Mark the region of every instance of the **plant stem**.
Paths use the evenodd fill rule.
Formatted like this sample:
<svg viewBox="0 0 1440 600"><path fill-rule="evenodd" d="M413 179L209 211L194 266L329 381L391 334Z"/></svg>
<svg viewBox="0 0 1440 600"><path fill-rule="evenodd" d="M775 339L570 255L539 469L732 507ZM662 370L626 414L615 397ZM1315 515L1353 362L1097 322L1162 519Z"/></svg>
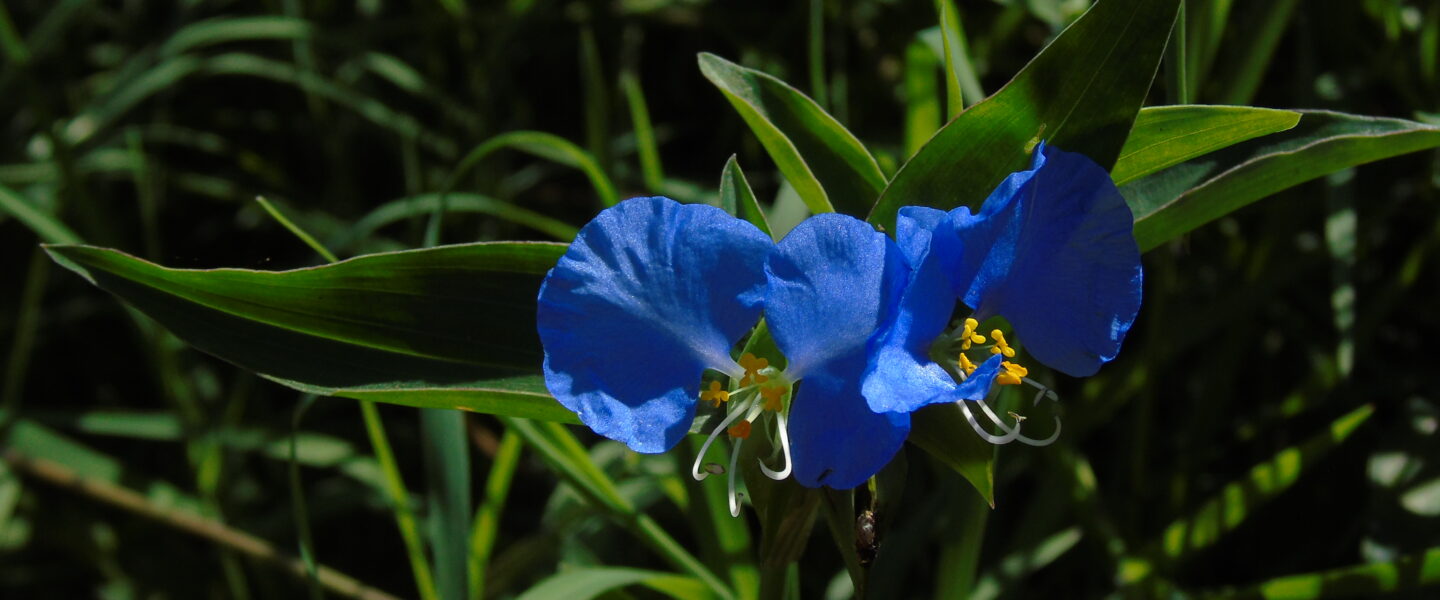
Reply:
<svg viewBox="0 0 1440 600"><path fill-rule="evenodd" d="M88 497L237 551L261 562L269 563L301 579L307 578L307 568L301 559L281 552L271 544L252 535L187 511L156 505L135 491L100 480L82 477L63 464L42 458L28 456L13 449L6 449L0 457L13 468L34 478ZM324 565L316 565L316 575L321 585L330 593L359 600L399 600L393 596Z"/></svg>

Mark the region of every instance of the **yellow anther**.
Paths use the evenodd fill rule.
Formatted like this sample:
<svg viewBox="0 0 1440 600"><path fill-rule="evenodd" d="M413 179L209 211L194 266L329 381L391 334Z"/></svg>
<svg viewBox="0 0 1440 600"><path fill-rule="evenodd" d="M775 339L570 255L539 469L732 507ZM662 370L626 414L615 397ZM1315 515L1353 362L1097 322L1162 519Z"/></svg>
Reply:
<svg viewBox="0 0 1440 600"><path fill-rule="evenodd" d="M708 390L702 390L700 396L702 401L707 401L711 403L712 407L719 407L721 403L729 401L729 392L722 389L719 381L711 381Z"/></svg>
<svg viewBox="0 0 1440 600"><path fill-rule="evenodd" d="M964 326L960 337L962 350L968 350L973 343L984 343L987 338L975 332L980 323L974 318L967 318L964 322Z"/></svg>
<svg viewBox="0 0 1440 600"><path fill-rule="evenodd" d="M1022 378L1028 375L1028 369L1020 365L1006 361L1000 363L1004 370L996 376L995 383L1001 385L1017 385L1022 383Z"/></svg>
<svg viewBox="0 0 1440 600"><path fill-rule="evenodd" d="M745 386L753 384L760 384L767 381L769 377L758 372L769 366L768 359L761 357L757 357L750 353L744 353L739 360L739 364L745 371L744 375L739 382L741 386Z"/></svg>
<svg viewBox="0 0 1440 600"><path fill-rule="evenodd" d="M782 398L787 393L787 388L783 386L773 386L760 388L760 394L764 401L762 405L765 410L778 412L783 409Z"/></svg>
<svg viewBox="0 0 1440 600"><path fill-rule="evenodd" d="M1015 356L1015 350L1009 346L1002 333L998 328L991 332L991 337L995 340L995 344L990 349L991 354L1002 354L1007 358Z"/></svg>
<svg viewBox="0 0 1440 600"><path fill-rule="evenodd" d="M729 428L727 431L730 436L735 438L748 439L751 432L751 422L747 420L742 420Z"/></svg>
<svg viewBox="0 0 1440 600"><path fill-rule="evenodd" d="M977 367L964 353L959 355L958 364L966 375L970 375L975 371Z"/></svg>

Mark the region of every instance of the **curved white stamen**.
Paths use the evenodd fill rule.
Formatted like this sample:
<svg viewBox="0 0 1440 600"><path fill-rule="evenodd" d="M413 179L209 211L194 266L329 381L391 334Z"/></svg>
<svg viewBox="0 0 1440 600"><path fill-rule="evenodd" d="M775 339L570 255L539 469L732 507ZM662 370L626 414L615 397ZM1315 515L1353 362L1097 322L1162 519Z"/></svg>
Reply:
<svg viewBox="0 0 1440 600"><path fill-rule="evenodd" d="M728 488L729 506L732 517L739 517L739 508L738 495L736 491L736 465L744 439L737 437L734 442L730 463L728 477Z"/></svg>
<svg viewBox="0 0 1440 600"><path fill-rule="evenodd" d="M1007 428L1002 425L1001 429L1005 431L1005 435L999 436L992 434L985 430L974 416L968 405L969 401L962 400L956 402L962 410L967 420L977 434L987 441L993 444L1000 445L1006 444L1014 440L1019 434L1018 429L1014 430Z"/></svg>
<svg viewBox="0 0 1440 600"><path fill-rule="evenodd" d="M1051 436L1043 440L1038 440L1024 436L1017 436L1016 440L1027 445L1039 447L1048 446L1057 440L1061 432L1061 422L1058 416L1054 416L1055 429Z"/></svg>
<svg viewBox="0 0 1440 600"><path fill-rule="evenodd" d="M692 468L692 477L698 481L703 481L710 474L701 472L700 467L709 448L721 433L725 432L733 421L745 413L754 402L752 398L744 406L730 412L726 417L708 436L696 458Z"/></svg>
<svg viewBox="0 0 1440 600"><path fill-rule="evenodd" d="M1040 447L1049 445L1057 440L1060 434L1060 421L1058 416L1054 417L1056 426L1054 431L1050 437L1043 440L1028 437L1020 434L1021 423L1018 420L1023 420L1023 416L1019 418L1013 427L1013 431L1006 431L1014 434L1013 441L1018 441L1027 445ZM1001 430L1010 430L983 401L976 401L984 410L987 415Z"/></svg>
<svg viewBox="0 0 1440 600"><path fill-rule="evenodd" d="M1023 383L1031 386L1037 388L1039 391L1034 402L1038 404L1039 399L1042 397L1047 397L1052 401L1059 402L1058 394L1057 394L1047 386L1027 377L1022 379Z"/></svg>
<svg viewBox="0 0 1440 600"><path fill-rule="evenodd" d="M792 470L793 464L791 458L787 427L785 416L780 413L776 413L777 423L777 428L779 432L781 447L784 460L784 465L783 469L779 471L775 471L768 468L763 461L757 459L761 470L766 476L774 480L782 480L788 477Z"/></svg>

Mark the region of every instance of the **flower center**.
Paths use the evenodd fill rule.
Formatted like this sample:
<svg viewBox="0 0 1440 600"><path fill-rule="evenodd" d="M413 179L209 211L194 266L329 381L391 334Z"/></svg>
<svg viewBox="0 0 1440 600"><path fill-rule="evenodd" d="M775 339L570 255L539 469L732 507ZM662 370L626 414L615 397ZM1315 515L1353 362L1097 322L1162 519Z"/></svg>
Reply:
<svg viewBox="0 0 1440 600"><path fill-rule="evenodd" d="M711 431L701 448L692 467L692 476L697 480L703 480L711 474L727 474L729 502L732 516L738 516L742 495L736 488L736 467L742 444L758 429L771 434L777 439L784 463L781 470L772 470L760 459L759 466L763 474L775 480L783 479L791 475L792 465L785 412L785 398L793 391L793 384L766 359L747 352L737 361L742 373L730 375L738 387L728 389L719 381L712 381L700 394L700 400L711 403L712 407L726 406L726 416ZM705 463L704 459L710 447L723 434L728 434L732 444L728 470L717 463Z"/></svg>
<svg viewBox="0 0 1440 600"><path fill-rule="evenodd" d="M1014 423L1004 422L989 405L987 401L997 395L1003 386L1028 385L1037 389L1034 404L1045 398L1058 401L1058 396L1046 386L1030 378L1028 369L1018 361L1002 360L986 398L957 401L971 426L982 438L995 444L1004 444L1015 441L1038 446L1048 445L1058 439L1060 424L1058 417L1054 418L1055 430L1047 439L1030 438L1021 434L1021 426L1026 417L1014 412L1008 413ZM977 332L981 324L973 317L966 319L947 335L942 336L933 351L939 356L955 356L954 364L942 363L951 373L958 383L962 383L975 373L981 363L993 356L999 355L1006 359L1015 359L1018 350L1010 344L1001 328L991 329L989 336L993 343L979 347L988 340ZM980 409L981 413L1000 434L991 433L972 412L972 404Z"/></svg>

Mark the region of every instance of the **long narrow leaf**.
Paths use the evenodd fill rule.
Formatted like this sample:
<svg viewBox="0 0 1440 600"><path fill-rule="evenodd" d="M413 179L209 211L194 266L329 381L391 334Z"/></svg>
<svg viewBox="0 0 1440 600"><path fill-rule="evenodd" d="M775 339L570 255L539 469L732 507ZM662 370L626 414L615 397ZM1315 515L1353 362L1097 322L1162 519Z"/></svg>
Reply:
<svg viewBox="0 0 1440 600"><path fill-rule="evenodd" d="M1292 128L1299 122L1301 114L1291 111L1246 107L1189 105L1144 108L1140 112L1110 175L1118 186L1166 168L1247 140Z"/></svg>
<svg viewBox="0 0 1440 600"><path fill-rule="evenodd" d="M895 176L868 217L870 221L892 231L897 210L904 205L924 205L942 209L978 205L1005 176L1026 166L1035 140L1046 140L1065 150L1083 153L1107 169L1114 164L1154 78L1180 0L1102 0L1052 42L998 93L971 107L939 131Z"/></svg>
<svg viewBox="0 0 1440 600"><path fill-rule="evenodd" d="M301 391L422 407L454 408L576 423L575 415L549 397L538 374L542 354L534 327L534 299L543 275L564 251L564 245L543 243L479 243L412 251L368 255L327 266L278 272L231 269L201 270L167 269L113 250L84 246L48 246L51 258L147 314L193 346Z"/></svg>
<svg viewBox="0 0 1440 600"><path fill-rule="evenodd" d="M1135 236L1143 252L1271 194L1344 168L1420 150L1440 147L1440 128L1400 119L1365 117L1325 111L1301 111L1301 121L1292 129L1208 154L1132 182L1121 189L1136 216Z"/></svg>
<svg viewBox="0 0 1440 600"><path fill-rule="evenodd" d="M813 213L837 211L854 215L864 214L885 184L885 179L873 157L855 137L815 102L784 82L761 72L746 68L709 53L701 53L698 58L701 72L721 91L750 127L786 178L795 188Z"/></svg>

